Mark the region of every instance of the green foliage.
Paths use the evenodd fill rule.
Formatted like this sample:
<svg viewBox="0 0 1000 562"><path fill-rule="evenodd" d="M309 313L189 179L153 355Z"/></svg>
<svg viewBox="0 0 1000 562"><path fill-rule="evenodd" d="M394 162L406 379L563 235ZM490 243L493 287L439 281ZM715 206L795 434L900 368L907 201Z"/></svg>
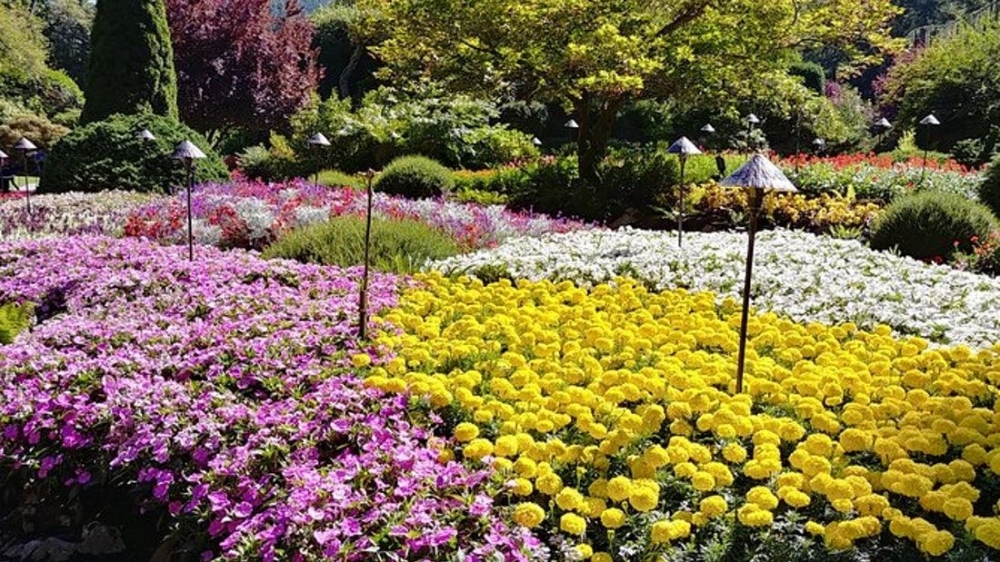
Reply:
<svg viewBox="0 0 1000 562"><path fill-rule="evenodd" d="M825 94L826 75L823 67L816 63L803 61L792 63L789 67L788 74L802 78L803 85L817 94Z"/></svg>
<svg viewBox="0 0 1000 562"><path fill-rule="evenodd" d="M31 113L50 117L60 113L80 107L82 103L82 94L74 82L62 72L50 69L46 64L47 49L42 31L44 23L25 9L0 3L0 100L17 107L16 111L0 108L0 113Z"/></svg>
<svg viewBox="0 0 1000 562"><path fill-rule="evenodd" d="M121 189L155 193L168 193L173 187L186 185L186 173L181 163L168 157L176 145L187 138L200 147L208 157L196 163L196 181L222 180L229 177L224 163L201 135L173 119L155 115L134 115L118 115L76 129L56 143L49 153L39 188L40 192L55 193L71 191L94 192L113 189ZM149 128L157 138L150 142L136 138L135 133L143 128Z"/></svg>
<svg viewBox="0 0 1000 562"><path fill-rule="evenodd" d="M373 216L370 253L372 266L379 270L400 273L414 272L429 260L441 259L459 253L458 243L446 234L424 223L409 219L384 219ZM347 267L357 265L363 262L365 222L364 217L348 215L334 218L328 222L309 226L289 232L263 251L264 258L285 258L307 263L314 263Z"/></svg>
<svg viewBox="0 0 1000 562"><path fill-rule="evenodd" d="M80 119L83 124L97 122L117 113L128 114L147 112L178 119L177 85L170 34L163 0L102 0L98 5L92 32L92 48L87 71L86 102Z"/></svg>
<svg viewBox="0 0 1000 562"><path fill-rule="evenodd" d="M438 162L422 156L405 156L395 160L386 167L375 182L374 187L377 191L409 198L425 198L441 196L452 191L454 184L450 171Z"/></svg>
<svg viewBox="0 0 1000 562"><path fill-rule="evenodd" d="M47 150L70 131L67 127L52 122L44 116L22 114L5 119L0 127L0 147L9 147L16 143L21 137L26 137L42 150Z"/></svg>
<svg viewBox="0 0 1000 562"><path fill-rule="evenodd" d="M319 173L318 178L318 184L333 187L349 187L356 190L362 190L366 188L368 182L365 178L336 170L326 170Z"/></svg>
<svg viewBox="0 0 1000 562"><path fill-rule="evenodd" d="M78 84L83 84L90 52L90 33L94 17L94 8L92 4L75 0L47 0L43 14L44 26L44 34L49 43L49 61L54 68L62 70Z"/></svg>
<svg viewBox="0 0 1000 562"><path fill-rule="evenodd" d="M28 328L31 324L33 316L33 307L29 304L22 304L8 303L0 306L0 344L10 344L18 334Z"/></svg>
<svg viewBox="0 0 1000 562"><path fill-rule="evenodd" d="M898 103L899 111L896 120L901 126L918 128L917 140L920 146L947 152L961 139L988 138L991 124L1000 123L1000 21L991 18L976 25L958 24L953 34L937 38L910 61L894 65L888 76L885 103ZM917 125L920 119L932 111L943 125L931 128ZM992 151L998 139L991 139L985 149L987 153Z"/></svg>
<svg viewBox="0 0 1000 562"><path fill-rule="evenodd" d="M991 209L995 215L1000 216L1000 156L995 157L985 174L983 180L979 185L978 195L980 201Z"/></svg>
<svg viewBox="0 0 1000 562"><path fill-rule="evenodd" d="M870 243L873 248L881 250L897 249L902 254L922 260L949 260L957 252L972 252L972 238L985 239L995 226L996 220L988 207L957 194L927 191L899 199L885 208L873 227Z"/></svg>
<svg viewBox="0 0 1000 562"><path fill-rule="evenodd" d="M362 23L365 18L370 16L355 5L340 3L333 3L313 13L310 18L315 30L313 46L319 50L318 60L325 72L318 91L323 98L333 95L337 97L359 99L368 91L374 88L376 83L374 74L378 67L378 63L367 48L373 44L372 39L357 33L352 35L351 30L363 27Z"/></svg>
<svg viewBox="0 0 1000 562"><path fill-rule="evenodd" d="M431 88L408 97L386 87L366 95L358 108L353 110L349 99L332 98L314 104L294 117L291 145L303 166L300 172L305 174L328 167L331 162L341 169L349 171L361 171L371 168L379 169L396 156L408 154L418 154L435 159L449 166L475 169L493 167L516 159L535 157L539 153L526 134L507 129L504 125L489 124L500 115L494 103L465 96L446 96ZM334 145L318 151L305 142L317 131L324 132Z"/></svg>

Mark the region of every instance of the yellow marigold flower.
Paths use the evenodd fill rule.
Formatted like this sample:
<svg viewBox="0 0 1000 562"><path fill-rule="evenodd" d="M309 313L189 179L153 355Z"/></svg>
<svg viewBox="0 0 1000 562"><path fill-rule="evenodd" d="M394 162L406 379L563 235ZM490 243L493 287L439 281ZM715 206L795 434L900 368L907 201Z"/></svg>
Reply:
<svg viewBox="0 0 1000 562"><path fill-rule="evenodd" d="M1000 549L1000 520L994 518L990 518L985 521L981 522L974 528L973 533L974 537L981 542L995 549Z"/></svg>
<svg viewBox="0 0 1000 562"><path fill-rule="evenodd" d="M718 517L724 514L728 511L728 504L724 497L717 495L713 495L702 499L699 504L700 512L709 518L713 518Z"/></svg>
<svg viewBox="0 0 1000 562"><path fill-rule="evenodd" d="M612 556L608 553L604 552L598 552L594 553L590 560L593 562L613 562Z"/></svg>
<svg viewBox="0 0 1000 562"><path fill-rule="evenodd" d="M772 525L773 520L773 515L771 511L761 509L756 503L748 503L741 507L737 512L738 519L743 524L750 527L760 527Z"/></svg>
<svg viewBox="0 0 1000 562"><path fill-rule="evenodd" d="M534 461L527 457L521 456L515 462L513 466L513 470L522 477L529 478L534 478L538 474L537 469L537 465Z"/></svg>
<svg viewBox="0 0 1000 562"><path fill-rule="evenodd" d="M750 489L746 495L746 500L765 510L772 510L778 506L778 499L768 488L761 486L757 486Z"/></svg>
<svg viewBox="0 0 1000 562"><path fill-rule="evenodd" d="M533 486L530 480L523 478L515 478L510 485L510 489L515 495L524 496L530 495L533 491Z"/></svg>
<svg viewBox="0 0 1000 562"><path fill-rule="evenodd" d="M808 521L804 527L805 531L810 534L816 536L821 536L825 534L825 528L823 525L813 521Z"/></svg>
<svg viewBox="0 0 1000 562"><path fill-rule="evenodd" d="M545 511L538 505L531 502L525 502L517 505L514 511L513 518L514 522L529 529L537 527L545 519Z"/></svg>
<svg viewBox="0 0 1000 562"><path fill-rule="evenodd" d="M464 447L463 454L466 458L473 460L478 460L493 453L493 445L489 440L478 438L473 440Z"/></svg>
<svg viewBox="0 0 1000 562"><path fill-rule="evenodd" d="M869 433L863 430L854 428L850 428L841 433L839 441L845 452L856 452L868 450L873 446L873 436Z"/></svg>
<svg viewBox="0 0 1000 562"><path fill-rule="evenodd" d="M954 538L952 534L947 531L942 530L925 535L923 539L918 541L918 545L921 550L932 556L939 556L951 550L954 544Z"/></svg>
<svg viewBox="0 0 1000 562"><path fill-rule="evenodd" d="M584 496L574 488L569 487L565 487L555 496L555 500L560 509L567 511L576 510L584 506Z"/></svg>
<svg viewBox="0 0 1000 562"><path fill-rule="evenodd" d="M699 471L692 475L691 478L692 484L695 489L703 492L711 490L715 487L716 483L715 477L710 473L703 471Z"/></svg>
<svg viewBox="0 0 1000 562"><path fill-rule="evenodd" d="M586 531L587 524L585 519L576 514L568 513L562 515L560 519L560 529L568 534L576 536L583 535Z"/></svg>
<svg viewBox="0 0 1000 562"><path fill-rule="evenodd" d="M480 429L474 424L466 422L462 422L455 427L454 434L456 440L463 443L471 441L479 436Z"/></svg>
<svg viewBox="0 0 1000 562"><path fill-rule="evenodd" d="M671 540L672 534L672 526L670 521L664 521L658 521L653 524L651 528L651 541L655 544L660 544L667 543Z"/></svg>
<svg viewBox="0 0 1000 562"><path fill-rule="evenodd" d="M496 439L494 450L496 456L508 458L514 457L518 451L518 442L516 437L511 435L504 435Z"/></svg>
<svg viewBox="0 0 1000 562"><path fill-rule="evenodd" d="M946 500L942 507L942 511L950 518L954 520L964 521L973 515L973 505L968 499L956 497Z"/></svg>
<svg viewBox="0 0 1000 562"><path fill-rule="evenodd" d="M656 508L659 502L659 494L651 489L646 487L633 487L629 496L629 504L635 509L640 512L647 512Z"/></svg>
<svg viewBox="0 0 1000 562"><path fill-rule="evenodd" d="M618 476L613 478L608 482L606 491L609 499L615 502L625 501L631 495L632 487L632 482L626 477Z"/></svg>
<svg viewBox="0 0 1000 562"><path fill-rule="evenodd" d="M367 367L372 364L372 360L370 355L363 353L352 355L351 360L353 367L358 368L362 368Z"/></svg>
<svg viewBox="0 0 1000 562"><path fill-rule="evenodd" d="M624 512L616 508L607 508L600 515L601 522L604 527L610 529L616 529L624 525L626 521L626 516Z"/></svg>
<svg viewBox="0 0 1000 562"><path fill-rule="evenodd" d="M791 507L800 508L810 505L811 500L809 495L795 488L788 486L779 488L777 495Z"/></svg>
<svg viewBox="0 0 1000 562"><path fill-rule="evenodd" d="M588 544L580 544L575 547L577 556L582 560L586 560L592 556L593 556L593 548Z"/></svg>
<svg viewBox="0 0 1000 562"><path fill-rule="evenodd" d="M556 474L551 472L540 476L536 479L535 485L538 490L544 494L553 496L559 493L563 487L562 479Z"/></svg>

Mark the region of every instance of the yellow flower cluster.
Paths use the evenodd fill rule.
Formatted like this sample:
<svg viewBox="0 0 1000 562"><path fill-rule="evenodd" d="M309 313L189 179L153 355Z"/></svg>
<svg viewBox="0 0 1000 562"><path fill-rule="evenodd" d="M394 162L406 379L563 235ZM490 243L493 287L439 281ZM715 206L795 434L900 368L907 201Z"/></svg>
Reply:
<svg viewBox="0 0 1000 562"><path fill-rule="evenodd" d="M934 557L952 550L959 536L969 537L982 549L1000 549L1000 517L980 504L981 497L995 498L1000 467L1000 347L975 353L964 347L933 349L923 339L894 339L886 326L866 333L851 326L800 325L772 314L751 317L744 394L735 394L734 372L739 308L730 299L718 305L713 294L680 291L651 293L625 278L587 291L568 283L502 281L488 286L471 279L450 280L430 273L405 293L398 307L383 316L400 330L381 335L378 343L396 354L385 366L372 368L368 384L393 393L407 391L426 397L431 407L457 414L462 421L454 427L454 454L473 462L490 462L504 478L515 522L529 528L542 525L575 541L591 560L611 560L606 547L616 532L644 536L649 552L661 552L682 541L697 540L698 531L717 519L753 528L767 527L792 511L808 511L801 529L833 550L849 549L875 535L898 537Z"/></svg>
<svg viewBox="0 0 1000 562"><path fill-rule="evenodd" d="M843 197L825 193L808 197L802 194L767 193L764 198L761 209L762 214L769 222L789 228L807 228L819 231L826 231L833 227L859 227L873 220L881 210L880 206L872 202L859 202ZM745 212L747 208L746 195L742 190L725 189L713 184L695 188L694 196L696 201L695 209L699 211L709 211L729 208Z"/></svg>

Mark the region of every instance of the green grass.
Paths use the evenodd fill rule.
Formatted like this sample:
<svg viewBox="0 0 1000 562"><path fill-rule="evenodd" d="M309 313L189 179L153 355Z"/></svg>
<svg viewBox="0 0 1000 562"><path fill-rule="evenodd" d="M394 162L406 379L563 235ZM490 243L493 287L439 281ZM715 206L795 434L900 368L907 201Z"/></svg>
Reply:
<svg viewBox="0 0 1000 562"><path fill-rule="evenodd" d="M361 176L349 174L338 170L324 170L318 174L318 184L333 187L349 187L358 190L365 189L367 180Z"/></svg>
<svg viewBox="0 0 1000 562"><path fill-rule="evenodd" d="M32 306L29 304L20 304L8 303L0 307L0 344L8 344L12 342L17 335L29 327L31 323L32 313Z"/></svg>

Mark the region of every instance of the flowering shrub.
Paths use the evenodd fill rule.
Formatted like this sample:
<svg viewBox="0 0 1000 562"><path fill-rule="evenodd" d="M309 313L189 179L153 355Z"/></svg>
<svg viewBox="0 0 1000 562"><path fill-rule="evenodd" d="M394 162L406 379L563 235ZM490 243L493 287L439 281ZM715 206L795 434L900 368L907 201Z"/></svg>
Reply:
<svg viewBox="0 0 1000 562"><path fill-rule="evenodd" d="M0 302L36 302L38 324L0 351L0 471L25 480L26 492L57 504L83 488L121 486L179 522L193 524L210 538L204 556L264 560L368 560L373 551L394 560L422 560L464 556L466 560L527 560L521 549L535 544L526 533L509 530L493 513L488 472L467 469L445 459L424 428L434 420L412 418L407 397L388 399L362 385L352 371L371 362L371 351L355 343L358 271L262 260L248 253L198 249L198 262L187 262L182 250L137 240L114 240L102 237L71 237L60 240L18 242L0 247ZM371 280L371 309L376 312L395 303L398 279L378 274Z"/></svg>
<svg viewBox="0 0 1000 562"><path fill-rule="evenodd" d="M916 334L936 342L988 346L1000 340L1000 280L871 250L856 241L839 240L791 231L762 231L757 239L752 290L756 307L785 315L800 322L854 323L867 329L885 323L901 334ZM617 275L629 275L658 290L681 288L718 292L722 298L741 294L746 246L745 233L693 233L685 238L683 249L678 249L674 234L626 229L617 231L586 231L512 240L496 248L446 259L430 266L446 273L464 273L532 279L568 280L589 285L612 280Z"/></svg>
<svg viewBox="0 0 1000 562"><path fill-rule="evenodd" d="M193 197L194 231L198 243L260 250L282 233L295 228L327 220L331 216L362 213L366 205L366 193L345 188L333 189L312 185L300 180L282 184L268 184L241 179L231 184L208 184L197 187ZM484 206L454 203L439 199L410 200L375 194L374 209L379 215L392 218L410 218L423 221L450 234L468 248L486 247L516 235L536 235L547 232L563 232L586 227L583 223L505 210L502 206ZM177 243L186 239L186 202L180 197L160 201L131 212L125 231L125 235L149 237L167 243Z"/></svg>
<svg viewBox="0 0 1000 562"><path fill-rule="evenodd" d="M652 294L626 278L585 291L568 282L503 281L486 286L468 278L453 281L432 273L421 278L425 289L408 291L384 319L403 329L380 338L399 355L373 370L367 384L382 390L423 394L439 410L454 412L454 455L502 471L509 483L499 500L509 504L519 526L540 530L568 559L613 560L913 560L949 554L951 560L986 560L998 557L1000 526L995 507L1000 495L999 347L977 353L964 346L933 349L921 338L895 339L886 325L867 333L852 325L797 324L771 313L751 318L745 393L735 394L734 372L740 309L736 300L680 290Z"/></svg>
<svg viewBox="0 0 1000 562"><path fill-rule="evenodd" d="M31 212L28 213L23 197L0 198L0 238L7 240L83 234L104 234L112 236L120 236L129 213L136 207L156 200L156 196L122 191L109 191L94 194L71 193L31 196Z"/></svg>
<svg viewBox="0 0 1000 562"><path fill-rule="evenodd" d="M825 233L835 229L846 228L864 229L870 226L881 210L880 205L867 201L858 201L829 193L807 195L800 193L767 193L764 197L759 216L764 223L789 228L799 228L818 233ZM691 201L688 211L697 222L697 215L715 219L720 223L728 225L736 218L745 217L747 210L746 190L723 188L713 183L694 187L690 195ZM676 195L671 202L675 207Z"/></svg>
<svg viewBox="0 0 1000 562"><path fill-rule="evenodd" d="M854 194L857 198L889 201L901 195L921 189L958 193L976 200L978 187L982 180L981 174L950 161L942 165L930 159L924 172L922 159L912 158L904 162L896 162L887 156L856 154L825 158L816 158L803 155L782 160L779 164L790 180L803 192L816 194L826 192L842 195Z"/></svg>

